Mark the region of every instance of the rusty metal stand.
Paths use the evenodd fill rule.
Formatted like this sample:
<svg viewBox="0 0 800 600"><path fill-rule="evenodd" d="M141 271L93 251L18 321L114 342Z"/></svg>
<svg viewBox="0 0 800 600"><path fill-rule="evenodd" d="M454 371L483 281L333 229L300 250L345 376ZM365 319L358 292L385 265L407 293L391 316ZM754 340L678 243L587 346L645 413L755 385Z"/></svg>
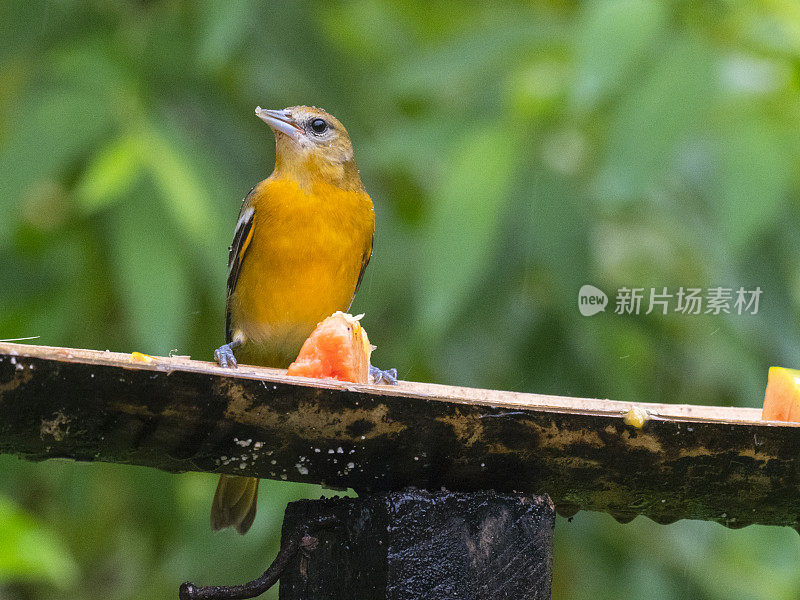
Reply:
<svg viewBox="0 0 800 600"><path fill-rule="evenodd" d="M446 491L431 493L411 488L400 492L374 494L365 497L294 502L287 507L282 533L286 541L304 523L332 517L339 525L319 531L314 550L298 552L287 565L280 578L280 600L470 600L550 600L553 534L555 515L552 503L547 496L504 495L491 492L455 493Z"/></svg>

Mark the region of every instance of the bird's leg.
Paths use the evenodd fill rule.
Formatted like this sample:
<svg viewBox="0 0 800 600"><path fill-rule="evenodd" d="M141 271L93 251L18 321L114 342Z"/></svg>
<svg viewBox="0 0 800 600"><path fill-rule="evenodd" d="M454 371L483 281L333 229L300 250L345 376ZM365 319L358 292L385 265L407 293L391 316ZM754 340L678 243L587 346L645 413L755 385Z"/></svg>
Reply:
<svg viewBox="0 0 800 600"><path fill-rule="evenodd" d="M214 357L221 367L226 368L237 368L237 362L233 351L243 343L240 339L235 339L229 343L223 345L215 350Z"/></svg>
<svg viewBox="0 0 800 600"><path fill-rule="evenodd" d="M386 369L388 370L382 370L374 366L370 366L370 376L372 383L377 384L384 383L390 385L397 385L398 381L397 378L397 372L396 368Z"/></svg>

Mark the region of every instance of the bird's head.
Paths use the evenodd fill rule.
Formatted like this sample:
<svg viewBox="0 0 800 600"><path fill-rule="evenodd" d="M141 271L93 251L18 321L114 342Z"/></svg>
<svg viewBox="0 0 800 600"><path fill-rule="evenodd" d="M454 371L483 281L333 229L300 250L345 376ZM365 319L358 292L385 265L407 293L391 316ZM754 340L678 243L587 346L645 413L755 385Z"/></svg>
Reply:
<svg viewBox="0 0 800 600"><path fill-rule="evenodd" d="M348 133L339 120L320 108L304 106L295 106L280 110L269 110L257 107L254 113L273 130L276 140L276 172L292 175L302 182L309 177L321 177L345 189L361 188L361 182L355 162L353 149Z"/></svg>

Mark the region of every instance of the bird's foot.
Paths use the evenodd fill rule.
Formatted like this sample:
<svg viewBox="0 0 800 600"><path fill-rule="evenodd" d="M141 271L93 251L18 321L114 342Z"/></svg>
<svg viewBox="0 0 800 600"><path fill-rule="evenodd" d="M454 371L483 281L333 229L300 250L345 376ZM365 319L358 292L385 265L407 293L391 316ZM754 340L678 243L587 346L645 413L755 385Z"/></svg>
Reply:
<svg viewBox="0 0 800 600"><path fill-rule="evenodd" d="M390 385L397 385L398 381L397 378L397 370L394 368L382 370L374 366L370 366L370 376L372 383L377 384L384 383Z"/></svg>
<svg viewBox="0 0 800 600"><path fill-rule="evenodd" d="M217 363L224 368L237 368L237 362L233 352L233 348L231 344L225 344L214 351L214 357Z"/></svg>

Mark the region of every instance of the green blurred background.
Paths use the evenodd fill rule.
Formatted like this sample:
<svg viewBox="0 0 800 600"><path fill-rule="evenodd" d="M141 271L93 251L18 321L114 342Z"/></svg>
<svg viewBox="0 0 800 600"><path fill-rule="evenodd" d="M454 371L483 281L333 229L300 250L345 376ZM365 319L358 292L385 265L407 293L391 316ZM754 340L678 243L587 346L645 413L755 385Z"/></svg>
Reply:
<svg viewBox="0 0 800 600"><path fill-rule="evenodd" d="M36 343L209 358L223 339L226 258L240 199L273 168L274 138L252 109L307 104L321 105L343 121L351 133L364 182L377 207L375 254L352 310L363 313L379 365L398 367L402 378L515 390L645 401L760 406L768 365L800 366L800 206L800 5L790 0L684 2L629 0L508 4L413 1L298 3L151 1L3 0L0 4L0 338L40 336ZM317 487L264 481L256 525L246 537L209 530L208 513L216 477L202 474L171 475L142 468L57 462L30 464L5 455L0 458L0 600L174 598L181 580L232 584L258 575L274 555L283 508L287 500L320 495ZM663 527L641 517L623 526L604 514L584 513L557 523L553 599L700 598L784 599L800 597L799 536L790 530L756 526L733 532L717 524L685 521ZM763 288L758 315L579 315L576 291L586 282L612 293L621 286Z"/></svg>

